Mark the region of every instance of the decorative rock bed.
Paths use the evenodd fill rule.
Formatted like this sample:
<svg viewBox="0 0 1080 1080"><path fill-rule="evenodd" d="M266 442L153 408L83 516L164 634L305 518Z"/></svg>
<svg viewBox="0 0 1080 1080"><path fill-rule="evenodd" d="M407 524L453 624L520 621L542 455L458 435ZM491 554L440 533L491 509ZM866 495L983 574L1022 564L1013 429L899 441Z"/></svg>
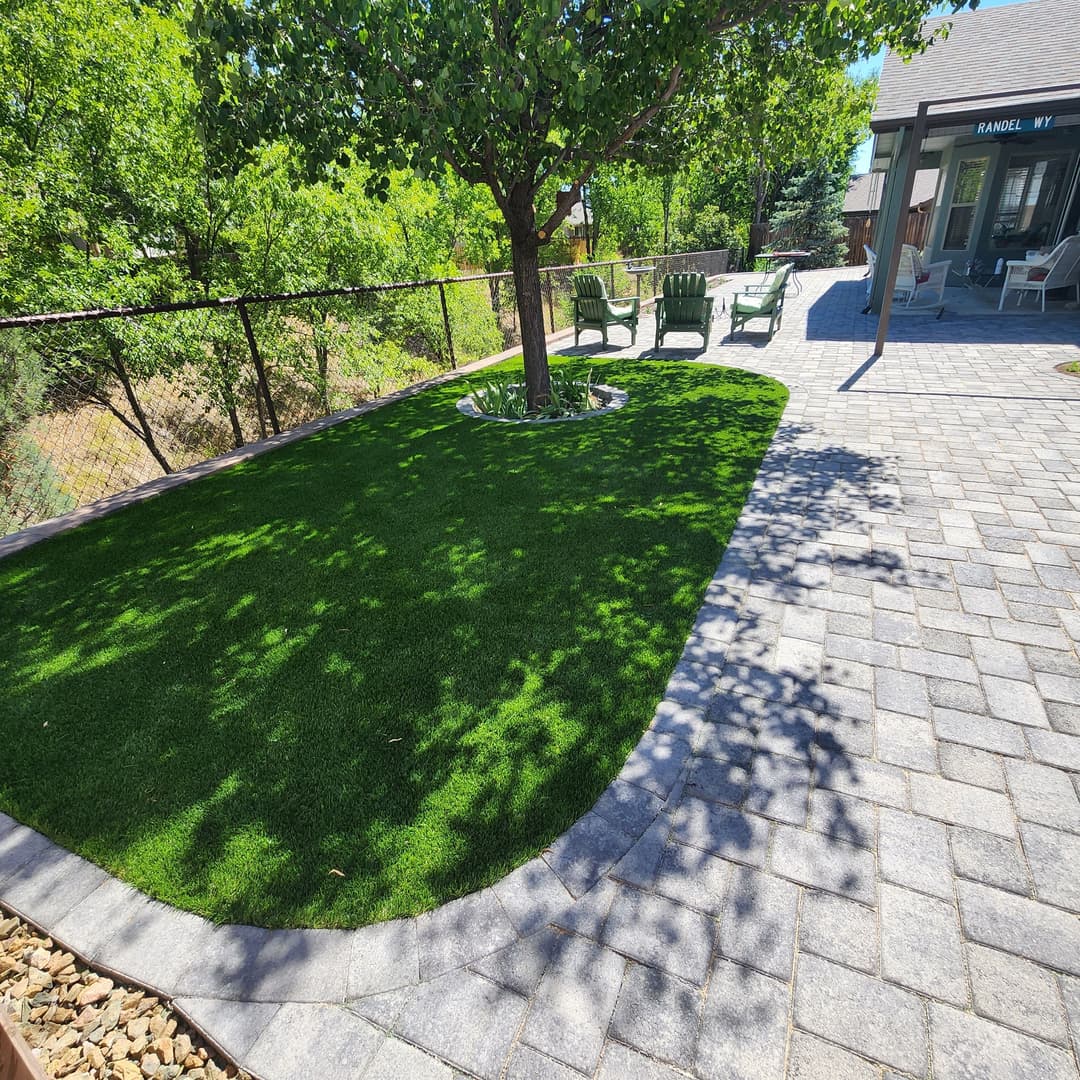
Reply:
<svg viewBox="0 0 1080 1080"><path fill-rule="evenodd" d="M78 1080L251 1080L233 1065L219 1066L199 1036L174 1016L169 1004L140 990L117 983L90 970L16 917L5 918L0 910L0 1002L42 1066L46 1076Z"/></svg>
<svg viewBox="0 0 1080 1080"><path fill-rule="evenodd" d="M592 389L604 403L601 407L566 416L552 417L502 417L480 411L475 405L470 393L457 401L456 406L461 413L473 418L503 423L532 424L560 423L584 420L611 412L623 407L628 401L628 392L607 385L597 384Z"/></svg>

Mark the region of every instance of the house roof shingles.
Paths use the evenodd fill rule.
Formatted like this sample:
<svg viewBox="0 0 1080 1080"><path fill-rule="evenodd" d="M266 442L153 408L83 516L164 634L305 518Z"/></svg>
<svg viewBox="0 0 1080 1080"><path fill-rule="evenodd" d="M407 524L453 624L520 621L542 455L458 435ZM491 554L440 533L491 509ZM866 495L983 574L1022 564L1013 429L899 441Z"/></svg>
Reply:
<svg viewBox="0 0 1080 1080"><path fill-rule="evenodd" d="M925 20L924 31L927 36L942 24L952 23L950 34L907 62L890 51L885 58L871 124L874 131L890 131L914 119L920 101L1022 90L1030 88L1080 82L1080 0L1029 0L1020 3ZM1080 97L1080 90L1065 94L1036 94L1014 101L1028 103ZM1011 104L1008 97L997 102L972 103L956 107L974 111L990 106Z"/></svg>
<svg viewBox="0 0 1080 1080"><path fill-rule="evenodd" d="M851 178L845 197L843 210L845 214L874 212L879 209L882 196L883 185L879 174L865 173ZM910 205L912 209L935 198L939 169L920 169L916 174Z"/></svg>

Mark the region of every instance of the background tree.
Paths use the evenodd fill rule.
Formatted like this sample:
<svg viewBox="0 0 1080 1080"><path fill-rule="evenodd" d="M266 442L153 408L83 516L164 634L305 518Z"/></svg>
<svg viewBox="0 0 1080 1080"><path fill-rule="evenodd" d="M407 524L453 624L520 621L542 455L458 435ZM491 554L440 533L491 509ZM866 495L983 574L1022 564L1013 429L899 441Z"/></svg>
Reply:
<svg viewBox="0 0 1080 1080"><path fill-rule="evenodd" d="M842 218L845 183L825 162L818 162L792 178L781 194L771 221L773 228L786 231L786 242L815 253L803 264L809 268L843 266L847 256L846 231Z"/></svg>
<svg viewBox="0 0 1080 1080"><path fill-rule="evenodd" d="M223 148L228 152L285 135L302 147L313 170L334 158L344 145L357 145L381 177L372 186L385 194L393 168L415 168L431 174L448 164L467 182L489 188L509 231L530 407L546 402L549 392L538 256L600 163L611 160L667 107L676 103L715 62L716 47L731 49L751 22L781 28L787 38L803 41L816 56L852 56L888 43L904 51L920 47L919 24L933 0L662 0L644 5L636 0L524 0L483 4L462 0L416 5L406 0L270 0L253 6L240 0L197 0L194 22L202 44L199 73L216 127L232 134ZM546 218L537 218L536 200L546 181L571 177Z"/></svg>

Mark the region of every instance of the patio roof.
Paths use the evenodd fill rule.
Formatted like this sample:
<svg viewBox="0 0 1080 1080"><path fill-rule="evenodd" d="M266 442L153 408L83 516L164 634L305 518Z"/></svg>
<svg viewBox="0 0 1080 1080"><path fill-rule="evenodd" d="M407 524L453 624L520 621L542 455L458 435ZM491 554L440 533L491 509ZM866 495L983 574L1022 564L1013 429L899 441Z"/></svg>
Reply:
<svg viewBox="0 0 1080 1080"><path fill-rule="evenodd" d="M890 51L885 57L871 126L873 132L889 132L912 123L920 101L1015 91L1075 81L1080 50L1080 29L1075 0L1030 0L1020 3L925 21L926 36L948 23L953 27L946 39L934 41L924 53L906 61ZM1004 99L1000 104L1014 112L1032 104L1076 99L1076 93L1034 93L1028 98ZM958 108L954 113L989 113L995 103L983 101Z"/></svg>

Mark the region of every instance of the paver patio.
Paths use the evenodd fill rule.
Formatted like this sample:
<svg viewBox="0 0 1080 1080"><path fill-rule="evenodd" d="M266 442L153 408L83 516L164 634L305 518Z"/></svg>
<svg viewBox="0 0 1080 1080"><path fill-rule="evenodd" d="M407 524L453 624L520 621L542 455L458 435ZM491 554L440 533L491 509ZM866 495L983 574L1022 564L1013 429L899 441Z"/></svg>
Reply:
<svg viewBox="0 0 1080 1080"><path fill-rule="evenodd" d="M0 824L0 897L88 957L164 991L233 1056L264 1078L515 1078L864 1080L889 1078L1078 1080L1080 989L1080 380L1053 372L1053 365L1080 357L1080 315L972 319L896 316L887 356L869 363L874 317L864 316L858 271L807 272L771 345L760 334L712 344L706 359L771 374L792 388L791 401L653 724L598 805L545 853L492 888L417 918L345 932L218 928L150 901L6 818Z"/></svg>

